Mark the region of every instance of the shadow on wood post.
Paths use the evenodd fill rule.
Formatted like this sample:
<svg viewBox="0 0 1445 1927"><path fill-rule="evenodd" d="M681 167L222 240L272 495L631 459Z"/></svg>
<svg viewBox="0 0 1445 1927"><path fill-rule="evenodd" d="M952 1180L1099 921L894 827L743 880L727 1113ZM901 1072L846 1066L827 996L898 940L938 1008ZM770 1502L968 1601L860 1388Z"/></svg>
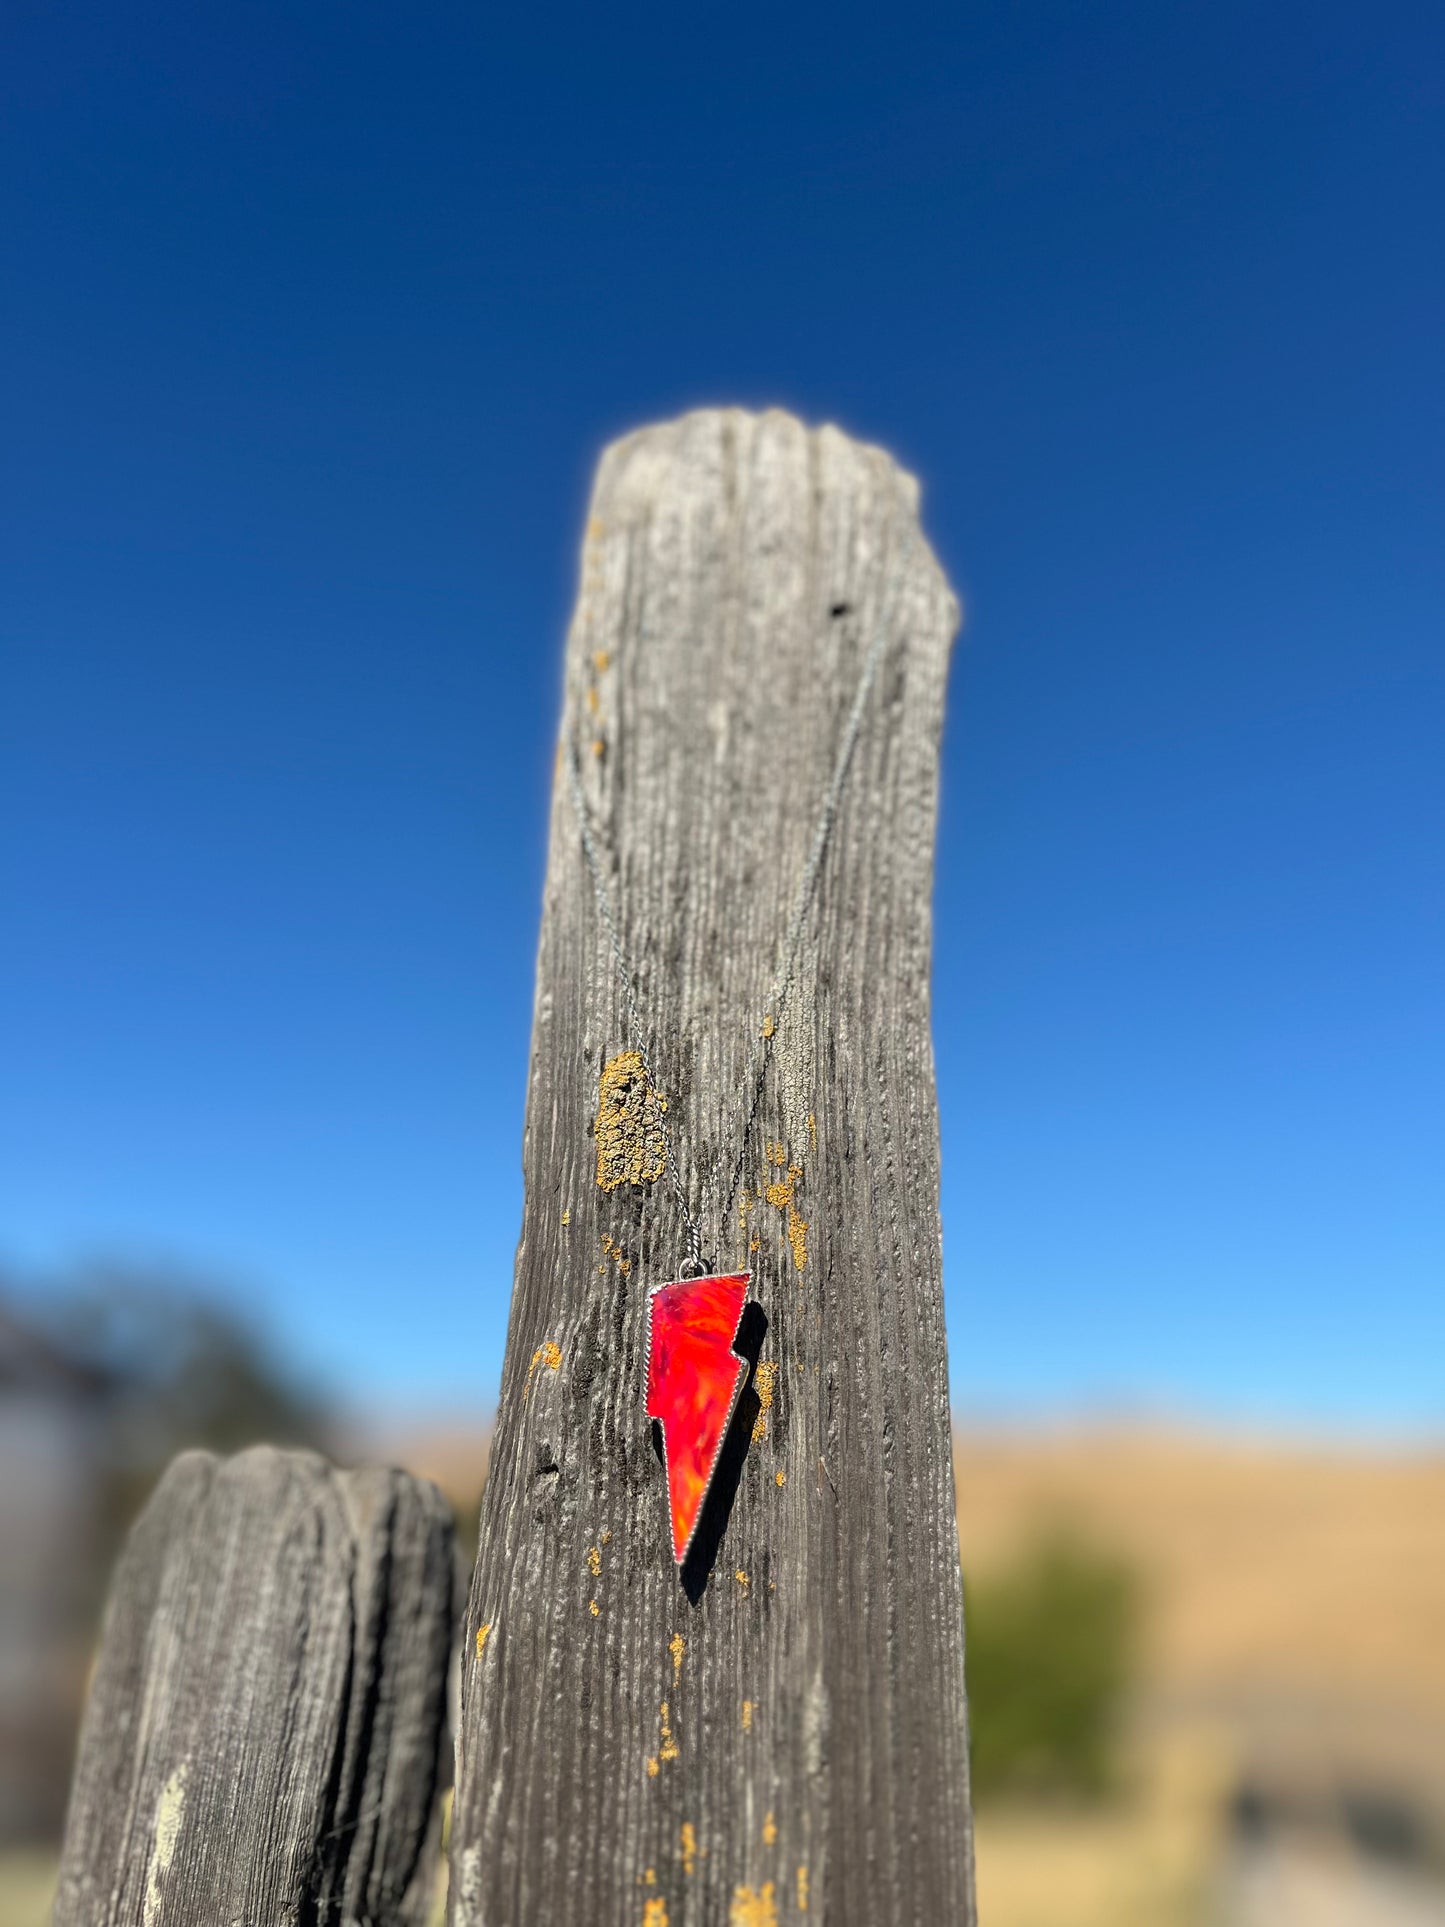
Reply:
<svg viewBox="0 0 1445 1927"><path fill-rule="evenodd" d="M396 1470L336 1471L316 1454L258 1447L226 1460L192 1451L174 1461L132 1530L113 1579L97 1668L81 1733L61 1863L54 1927L213 1927L213 1923L364 1922L370 1927L411 1927L425 1921L437 1870L439 1801L447 1767L447 1678L454 1637L455 1572L451 1514L435 1487Z"/></svg>
<svg viewBox="0 0 1445 1927"><path fill-rule="evenodd" d="M944 690L958 607L917 526L917 487L883 452L777 413L708 410L630 436L605 451L593 491L565 668L564 713L647 1035L633 1035L559 757L540 943L524 1155L526 1193L507 1352L464 1646L450 1901L452 1927L565 1920L698 1927L731 1920L951 1927L974 1919L962 1625L942 1301L937 1118L929 1019L932 859ZM673 1566L664 1483L645 1414L647 1289L680 1276L688 1239L656 1142L660 1114L716 1271L748 1270L767 1326L752 1379L754 1413L702 1576ZM869 649L887 631L783 1008L768 1008L786 932ZM760 1025L773 1042L758 1092L743 1089ZM661 1089L638 1092L640 1050Z"/></svg>

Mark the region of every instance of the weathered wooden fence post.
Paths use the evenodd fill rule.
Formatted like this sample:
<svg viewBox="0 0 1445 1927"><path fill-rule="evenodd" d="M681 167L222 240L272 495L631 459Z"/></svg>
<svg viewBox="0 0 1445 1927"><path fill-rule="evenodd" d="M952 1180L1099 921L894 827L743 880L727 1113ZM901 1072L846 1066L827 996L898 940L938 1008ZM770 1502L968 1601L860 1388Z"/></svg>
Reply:
<svg viewBox="0 0 1445 1927"><path fill-rule="evenodd" d="M563 759L558 762L539 960L524 1154L526 1199L502 1389L464 1652L451 1885L453 1927L787 1922L951 1925L973 1920L962 1625L941 1288L937 1118L929 1025L930 899L941 716L957 605L916 528L916 486L881 452L781 415L708 410L628 437L606 451L595 486L566 661L563 730L579 747L586 805L634 977L643 1038L634 1034L587 868ZM680 1276L686 1230L662 1164L664 1126L718 1272L750 1269L765 1328L703 1560L681 1584L670 1553L664 1478L645 1414L647 1288ZM808 914L796 978L781 1011L768 1008L788 921L870 647L882 624L889 632ZM744 1083L759 1026L775 1033L755 1109ZM660 1112L633 1057L642 1048L667 1106ZM730 1198L726 1175L741 1152L743 1184Z"/></svg>
<svg viewBox="0 0 1445 1927"><path fill-rule="evenodd" d="M133 1530L116 1570L75 1770L54 1917L55 1927L275 1927L283 1923L407 1927L424 1920L434 1871L446 1728L446 1682L454 1635L454 1555L450 1515L435 1488L397 1471L336 1472L316 1455L257 1447L225 1462L195 1451L175 1460Z"/></svg>

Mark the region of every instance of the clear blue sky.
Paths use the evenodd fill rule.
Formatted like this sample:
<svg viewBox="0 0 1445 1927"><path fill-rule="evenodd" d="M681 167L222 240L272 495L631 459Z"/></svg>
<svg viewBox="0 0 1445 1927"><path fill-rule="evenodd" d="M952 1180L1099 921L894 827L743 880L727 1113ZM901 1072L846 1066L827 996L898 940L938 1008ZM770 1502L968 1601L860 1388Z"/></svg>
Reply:
<svg viewBox="0 0 1445 1927"><path fill-rule="evenodd" d="M0 22L0 463L0 1257L32 1275L105 1252L218 1273L298 1363L360 1402L488 1402L499 1371L520 1207L519 1144L559 656L589 470L607 437L699 402L780 403L886 444L923 479L927 528L970 609L951 687L940 832L935 972L954 1400L965 1417L1139 1403L1272 1424L1438 1430L1445 1419L1445 652L1444 648L1445 16L1434 4L541 8L385 4L26 4Z"/></svg>

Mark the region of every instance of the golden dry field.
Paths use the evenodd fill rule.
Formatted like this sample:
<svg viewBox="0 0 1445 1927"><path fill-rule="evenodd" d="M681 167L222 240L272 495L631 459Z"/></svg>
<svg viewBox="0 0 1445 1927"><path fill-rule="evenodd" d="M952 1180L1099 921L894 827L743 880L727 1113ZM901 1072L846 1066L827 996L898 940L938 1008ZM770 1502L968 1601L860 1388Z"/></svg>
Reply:
<svg viewBox="0 0 1445 1927"><path fill-rule="evenodd" d="M1145 1579L1150 1681L1173 1698L1233 1701L1252 1692L1398 1708L1445 1723L1445 1451L1414 1456L1302 1447L1160 1431L1098 1430L1048 1435L960 1436L955 1457L961 1547L965 1570L986 1570L1009 1556L1039 1521L1057 1520L1130 1558Z"/></svg>
<svg viewBox="0 0 1445 1927"><path fill-rule="evenodd" d="M1314 1892L1308 1873L1341 1853L1332 1820L1341 1790L1398 1798L1445 1824L1445 1455L1319 1448L1170 1431L1102 1428L1049 1434L961 1435L955 1450L960 1536L965 1573L982 1576L1007 1564L1040 1531L1061 1527L1129 1560L1143 1581L1144 1635L1124 1797L1096 1814L982 1808L977 1821L980 1918L989 1927L1166 1927L1255 1918L1220 1893L1231 1852L1229 1804L1244 1783L1300 1812L1302 1848L1287 1851L1309 1865L1289 1891ZM1335 1918L1363 1927L1392 1918L1366 1894L1337 1915L1301 1902L1276 1927ZM1353 1868L1317 1882L1332 1907L1356 1876Z"/></svg>

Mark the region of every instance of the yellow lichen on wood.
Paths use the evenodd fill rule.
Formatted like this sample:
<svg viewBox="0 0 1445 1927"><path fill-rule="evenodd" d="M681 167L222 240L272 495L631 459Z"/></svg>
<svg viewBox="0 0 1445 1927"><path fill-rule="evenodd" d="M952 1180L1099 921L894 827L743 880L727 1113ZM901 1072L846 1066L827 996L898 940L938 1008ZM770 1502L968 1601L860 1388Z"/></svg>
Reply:
<svg viewBox="0 0 1445 1927"><path fill-rule="evenodd" d="M630 1275L631 1261L624 1256L622 1248L609 1234L604 1234L601 1239L601 1247L605 1254L613 1260L623 1277Z"/></svg>
<svg viewBox="0 0 1445 1927"><path fill-rule="evenodd" d="M762 1838L764 1845L770 1847L776 1842L778 1830L775 1821L773 1812L769 1810L765 1817L762 1829Z"/></svg>
<svg viewBox="0 0 1445 1927"><path fill-rule="evenodd" d="M487 1622L479 1626L476 1637L476 1653L478 1660L482 1657L491 1629L491 1623Z"/></svg>
<svg viewBox="0 0 1445 1927"><path fill-rule="evenodd" d="M684 1637L679 1633L675 1633L669 1643L669 1651L671 1655L675 1677L680 1676L686 1645Z"/></svg>
<svg viewBox="0 0 1445 1927"><path fill-rule="evenodd" d="M669 1713L669 1702L663 1701L660 1706L660 1731L661 1741L658 1757L659 1761L665 1762L675 1760L679 1757L679 1750L670 1724Z"/></svg>
<svg viewBox="0 0 1445 1927"><path fill-rule="evenodd" d="M645 1763L648 1777L657 1778L660 1769L658 1757L654 1756L650 1756Z"/></svg>
<svg viewBox="0 0 1445 1927"><path fill-rule="evenodd" d="M775 1474L775 1484L780 1489L786 1485L786 1472L780 1469Z"/></svg>
<svg viewBox="0 0 1445 1927"><path fill-rule="evenodd" d="M796 1883L797 1908L800 1913L806 1913L808 1909L809 1883L808 1869L806 1864L800 1864L797 1870Z"/></svg>
<svg viewBox="0 0 1445 1927"><path fill-rule="evenodd" d="M554 1341L549 1340L535 1350L530 1361L523 1397L524 1404L531 1389L533 1377L540 1366L555 1372L559 1370L562 1359L561 1347Z"/></svg>
<svg viewBox="0 0 1445 1927"><path fill-rule="evenodd" d="M767 1151L772 1162L779 1167L786 1167L786 1177L764 1186L764 1197L769 1204L785 1212L787 1221L786 1235L791 1248L796 1270L801 1272L807 1263L807 1222L798 1211L796 1204L796 1189L803 1172L802 1165L787 1164L782 1145L768 1145Z"/></svg>
<svg viewBox="0 0 1445 1927"><path fill-rule="evenodd" d="M754 1702L749 1699L744 1699L741 1704L741 1727L744 1732L750 1732L752 1728L754 1708Z"/></svg>
<svg viewBox="0 0 1445 1927"><path fill-rule="evenodd" d="M745 1569L737 1568L734 1574L735 1580L746 1594L750 1584L749 1576Z"/></svg>
<svg viewBox="0 0 1445 1927"><path fill-rule="evenodd" d="M693 1823L683 1822L680 1829L680 1848L685 1876L689 1878L693 1875L697 1853L696 1835Z"/></svg>
<svg viewBox="0 0 1445 1927"><path fill-rule="evenodd" d="M602 1563L600 1550L596 1545L587 1549L586 1561L589 1572L595 1577L601 1575Z"/></svg>
<svg viewBox="0 0 1445 1927"><path fill-rule="evenodd" d="M669 1927L669 1920L664 1897L659 1894L645 1899L642 1927Z"/></svg>
<svg viewBox="0 0 1445 1927"><path fill-rule="evenodd" d="M604 674L610 666L611 657L608 651L600 649L593 652L592 661L594 669L598 674Z"/></svg>
<svg viewBox="0 0 1445 1927"><path fill-rule="evenodd" d="M748 1885L739 1885L735 1889L729 1915L729 1927L777 1927L777 1917L774 1882L766 1882L756 1889Z"/></svg>
<svg viewBox="0 0 1445 1927"><path fill-rule="evenodd" d="M649 1089L641 1054L626 1050L609 1060L601 1073L595 1129L597 1152L597 1184L607 1192L625 1184L650 1184L663 1174L666 1161L663 1119L667 1100Z"/></svg>
<svg viewBox="0 0 1445 1927"><path fill-rule="evenodd" d="M776 1025L774 1015L770 1012L764 1017L761 1033L763 1039L769 1040L775 1035Z"/></svg>
<svg viewBox="0 0 1445 1927"><path fill-rule="evenodd" d="M754 1381L754 1388L759 1401L759 1412L753 1427L752 1436L753 1442L760 1442L767 1437L768 1427L767 1414L773 1404L778 1375L778 1367L775 1362L765 1361L757 1366Z"/></svg>

